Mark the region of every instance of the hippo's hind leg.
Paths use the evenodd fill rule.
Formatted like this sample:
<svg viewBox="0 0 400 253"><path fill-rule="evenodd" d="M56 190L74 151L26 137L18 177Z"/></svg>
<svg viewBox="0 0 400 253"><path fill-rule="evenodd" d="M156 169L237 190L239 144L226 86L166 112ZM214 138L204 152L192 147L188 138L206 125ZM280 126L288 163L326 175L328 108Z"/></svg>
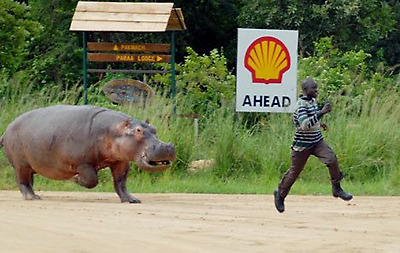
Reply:
<svg viewBox="0 0 400 253"><path fill-rule="evenodd" d="M92 165L88 164L82 164L77 167L78 174L74 177L74 181L78 184L87 188L94 188L98 183L98 177L96 169Z"/></svg>
<svg viewBox="0 0 400 253"><path fill-rule="evenodd" d="M41 200L40 196L35 194L33 188L34 174L35 174L31 167L30 166L26 166L21 169L16 169L16 176L17 182L24 199L29 200Z"/></svg>
<svg viewBox="0 0 400 253"><path fill-rule="evenodd" d="M121 202L137 203L141 203L140 200L136 198L129 194L126 188L126 180L128 175L129 169L129 162L123 162L110 166L114 182L114 187L117 193L120 198Z"/></svg>

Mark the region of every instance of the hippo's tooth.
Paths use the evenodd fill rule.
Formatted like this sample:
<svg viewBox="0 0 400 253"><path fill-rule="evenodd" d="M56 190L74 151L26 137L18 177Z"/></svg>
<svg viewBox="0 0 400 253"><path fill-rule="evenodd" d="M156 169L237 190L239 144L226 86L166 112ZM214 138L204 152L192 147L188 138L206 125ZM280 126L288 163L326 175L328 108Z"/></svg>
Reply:
<svg viewBox="0 0 400 253"><path fill-rule="evenodd" d="M149 161L149 165L156 166L161 166L170 165L170 161Z"/></svg>

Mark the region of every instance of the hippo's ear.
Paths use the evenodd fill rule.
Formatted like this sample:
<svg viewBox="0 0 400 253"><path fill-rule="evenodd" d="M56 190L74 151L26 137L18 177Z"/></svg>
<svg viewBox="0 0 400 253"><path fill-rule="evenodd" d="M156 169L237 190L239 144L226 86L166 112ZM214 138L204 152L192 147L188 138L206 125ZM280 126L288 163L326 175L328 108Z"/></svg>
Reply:
<svg viewBox="0 0 400 253"><path fill-rule="evenodd" d="M117 124L116 127L117 135L121 136L127 134L131 134L132 128L132 124L130 118L128 118L122 122Z"/></svg>
<svg viewBox="0 0 400 253"><path fill-rule="evenodd" d="M150 124L150 119L148 118L144 121L148 124Z"/></svg>
<svg viewBox="0 0 400 253"><path fill-rule="evenodd" d="M126 118L126 120L124 122L124 127L127 128L131 128L131 119L130 118Z"/></svg>
<svg viewBox="0 0 400 253"><path fill-rule="evenodd" d="M130 118L127 118L124 122L124 133L127 135L133 135L134 131L133 126L132 128L132 123Z"/></svg>

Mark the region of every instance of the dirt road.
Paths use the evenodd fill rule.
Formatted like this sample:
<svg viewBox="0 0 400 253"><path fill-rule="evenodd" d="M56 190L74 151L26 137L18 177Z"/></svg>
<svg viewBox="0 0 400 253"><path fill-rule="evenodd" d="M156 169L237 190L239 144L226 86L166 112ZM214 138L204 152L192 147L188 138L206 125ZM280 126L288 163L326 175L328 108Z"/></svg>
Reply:
<svg viewBox="0 0 400 253"><path fill-rule="evenodd" d="M280 215L274 208L272 195L207 195L185 194L136 194L135 196L142 200L143 204L120 204L116 193L76 192L38 192L42 197L43 201L24 201L18 191L0 191L0 252L49 252L53 253L66 252L90 253L113 252L203 252L336 252L400 252L400 197L356 197L349 203L327 196L288 196L286 203L286 212Z"/></svg>

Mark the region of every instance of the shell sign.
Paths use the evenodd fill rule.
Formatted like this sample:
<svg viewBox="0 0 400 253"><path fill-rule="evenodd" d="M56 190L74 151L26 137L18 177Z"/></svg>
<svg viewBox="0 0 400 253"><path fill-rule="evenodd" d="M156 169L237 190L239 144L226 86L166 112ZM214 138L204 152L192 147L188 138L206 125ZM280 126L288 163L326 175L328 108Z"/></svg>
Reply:
<svg viewBox="0 0 400 253"><path fill-rule="evenodd" d="M261 112L293 112L296 100L297 66L297 48L298 32L285 30L249 29L238 29L237 87L236 92L236 111Z"/></svg>
<svg viewBox="0 0 400 253"><path fill-rule="evenodd" d="M282 83L282 75L289 69L290 65L290 56L288 51L286 47L279 39L269 36L265 36L258 39L253 42L248 48L245 57L245 66L252 74L252 78L253 82L258 82L267 84L270 83Z"/></svg>

